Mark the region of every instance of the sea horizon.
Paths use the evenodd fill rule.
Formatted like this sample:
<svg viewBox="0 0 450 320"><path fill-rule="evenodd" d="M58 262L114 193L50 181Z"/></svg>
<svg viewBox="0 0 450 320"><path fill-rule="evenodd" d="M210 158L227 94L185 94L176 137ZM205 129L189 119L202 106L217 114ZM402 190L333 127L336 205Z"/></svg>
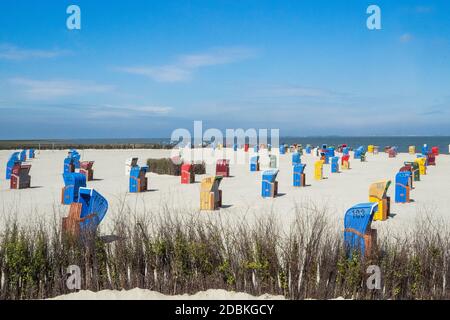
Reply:
<svg viewBox="0 0 450 320"><path fill-rule="evenodd" d="M393 135L379 136L356 136L325 135L321 136L282 136L278 139L280 144L298 144L315 146L319 146L323 144L334 146L345 144L352 148L356 148L360 146L367 146L371 144L379 146L380 150L387 146L394 146L398 147L399 152L408 152L409 146L414 145L418 151L423 144L439 147L441 153L449 154L450 136L441 135L443 136L434 135L426 136L422 135L412 136L397 136ZM0 140L0 149L8 145L14 144L20 147L20 144L36 144L36 147L48 145L78 145L82 146L109 145L138 145L155 144L168 145L172 144L176 145L176 141L173 141L169 138L72 138L68 139L60 138L55 139L28 139ZM270 144L270 138L268 140Z"/></svg>

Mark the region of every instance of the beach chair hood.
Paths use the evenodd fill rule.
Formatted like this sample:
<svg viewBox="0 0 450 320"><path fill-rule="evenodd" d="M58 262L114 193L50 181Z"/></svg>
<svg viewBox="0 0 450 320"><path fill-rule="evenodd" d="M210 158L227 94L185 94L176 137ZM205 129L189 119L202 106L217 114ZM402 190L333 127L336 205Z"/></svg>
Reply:
<svg viewBox="0 0 450 320"><path fill-rule="evenodd" d="M306 165L307 164L303 164L299 163L301 164L294 164L293 168L294 172L294 173L298 174L302 174L304 172Z"/></svg>
<svg viewBox="0 0 450 320"><path fill-rule="evenodd" d="M268 181L266 182L273 183L275 181L277 176L279 172L280 171L275 169L273 170L266 170L262 172L262 177L263 181Z"/></svg>
<svg viewBox="0 0 450 320"><path fill-rule="evenodd" d="M14 152L10 157L7 163L6 170L6 179L9 180L11 176L12 170L15 164L19 162L21 162L19 158L20 156L20 152Z"/></svg>
<svg viewBox="0 0 450 320"><path fill-rule="evenodd" d="M107 212L108 208L108 203L106 199L99 193L95 190L90 188L80 188L79 193L78 202L82 204L82 210L80 216L81 219L85 219L80 223L81 228L96 228L104 218Z"/></svg>
<svg viewBox="0 0 450 320"><path fill-rule="evenodd" d="M380 200L385 198L389 187L392 181L388 180L384 180L382 181L376 182L370 185L369 192L369 196L377 199Z"/></svg>
<svg viewBox="0 0 450 320"><path fill-rule="evenodd" d="M218 188L223 178L222 176L212 176L210 177L204 178L201 183L201 191L211 192L214 188Z"/></svg>

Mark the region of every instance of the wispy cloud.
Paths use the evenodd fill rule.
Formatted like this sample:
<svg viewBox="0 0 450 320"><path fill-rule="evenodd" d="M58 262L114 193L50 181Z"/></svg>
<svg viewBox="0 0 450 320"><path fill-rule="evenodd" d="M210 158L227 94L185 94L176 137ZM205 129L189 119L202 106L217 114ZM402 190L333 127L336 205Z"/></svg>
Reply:
<svg viewBox="0 0 450 320"><path fill-rule="evenodd" d="M22 92L26 97L38 100L80 95L84 94L101 93L111 92L114 88L114 86L98 84L94 82L86 82L67 80L37 80L25 78L13 78L8 81Z"/></svg>
<svg viewBox="0 0 450 320"><path fill-rule="evenodd" d="M243 47L232 47L228 48L215 48L203 53L189 54L178 56L174 63L160 66L144 66L122 67L117 69L127 73L146 76L158 82L175 82L186 81L190 79L195 71L201 68L232 63L244 60L255 56L256 54L255 50Z"/></svg>
<svg viewBox="0 0 450 320"><path fill-rule="evenodd" d="M125 105L102 105L98 106L88 106L89 111L86 115L90 118L129 118L141 116L159 116L168 114L172 111L172 107L152 106L147 106Z"/></svg>
<svg viewBox="0 0 450 320"><path fill-rule="evenodd" d="M153 116L164 116L168 114L172 111L171 107L152 105L135 105L119 104L115 105L109 104L69 103L50 103L34 102L32 103L24 101L19 102L3 103L0 100L0 109L9 110L19 110L26 113L39 111L40 112L54 116L64 115L65 117L70 116L75 110L78 119L83 118L87 120L102 120L139 118Z"/></svg>
<svg viewBox="0 0 450 320"><path fill-rule="evenodd" d="M10 44L4 43L0 45L0 59L7 60L13 60L17 61L30 59L37 58L53 58L70 53L70 51L57 49L51 50L34 49L30 49L20 48Z"/></svg>
<svg viewBox="0 0 450 320"><path fill-rule="evenodd" d="M316 88L307 87L299 86L275 86L257 90L257 95L268 97L294 97L315 98L323 98L336 96L336 93L327 90Z"/></svg>
<svg viewBox="0 0 450 320"><path fill-rule="evenodd" d="M431 6L426 6L420 5L422 6L416 6L414 9L415 12L418 13L430 13L434 11L434 8Z"/></svg>
<svg viewBox="0 0 450 320"><path fill-rule="evenodd" d="M412 41L414 38L415 37L411 34L409 33L405 33L400 36L400 42L404 43L408 43Z"/></svg>

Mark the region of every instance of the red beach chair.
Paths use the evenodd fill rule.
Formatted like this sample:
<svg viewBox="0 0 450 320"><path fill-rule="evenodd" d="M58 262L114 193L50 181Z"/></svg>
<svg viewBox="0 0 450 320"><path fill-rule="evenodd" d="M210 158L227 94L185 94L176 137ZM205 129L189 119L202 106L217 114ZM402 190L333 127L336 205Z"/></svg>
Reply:
<svg viewBox="0 0 450 320"><path fill-rule="evenodd" d="M193 165L189 163L186 163L181 166L181 184L187 184L194 183L195 181L195 174L193 170Z"/></svg>
<svg viewBox="0 0 450 320"><path fill-rule="evenodd" d="M94 164L94 161L84 161L80 162L80 173L84 174L86 176L86 180L88 181L92 181L93 179L93 174L94 172L92 168Z"/></svg>
<svg viewBox="0 0 450 320"><path fill-rule="evenodd" d="M230 177L229 176L229 160L225 159L218 159L216 165L216 176Z"/></svg>
<svg viewBox="0 0 450 320"><path fill-rule="evenodd" d="M29 174L31 168L31 164L26 164L16 163L13 167L10 182L10 188L13 189L21 189L30 188L31 177Z"/></svg>

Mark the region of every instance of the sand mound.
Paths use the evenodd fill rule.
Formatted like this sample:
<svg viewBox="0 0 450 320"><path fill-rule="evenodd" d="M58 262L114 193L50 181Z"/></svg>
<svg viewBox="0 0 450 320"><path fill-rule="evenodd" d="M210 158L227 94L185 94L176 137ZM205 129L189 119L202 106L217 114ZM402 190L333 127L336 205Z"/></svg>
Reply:
<svg viewBox="0 0 450 320"><path fill-rule="evenodd" d="M282 296L275 296L266 294L256 297L246 293L213 289L196 293L192 295L187 294L171 296L162 294L158 292L145 289L135 288L130 290L103 290L98 292L94 292L87 290L83 290L78 292L60 296L54 298L51 300L281 300L286 299Z"/></svg>

